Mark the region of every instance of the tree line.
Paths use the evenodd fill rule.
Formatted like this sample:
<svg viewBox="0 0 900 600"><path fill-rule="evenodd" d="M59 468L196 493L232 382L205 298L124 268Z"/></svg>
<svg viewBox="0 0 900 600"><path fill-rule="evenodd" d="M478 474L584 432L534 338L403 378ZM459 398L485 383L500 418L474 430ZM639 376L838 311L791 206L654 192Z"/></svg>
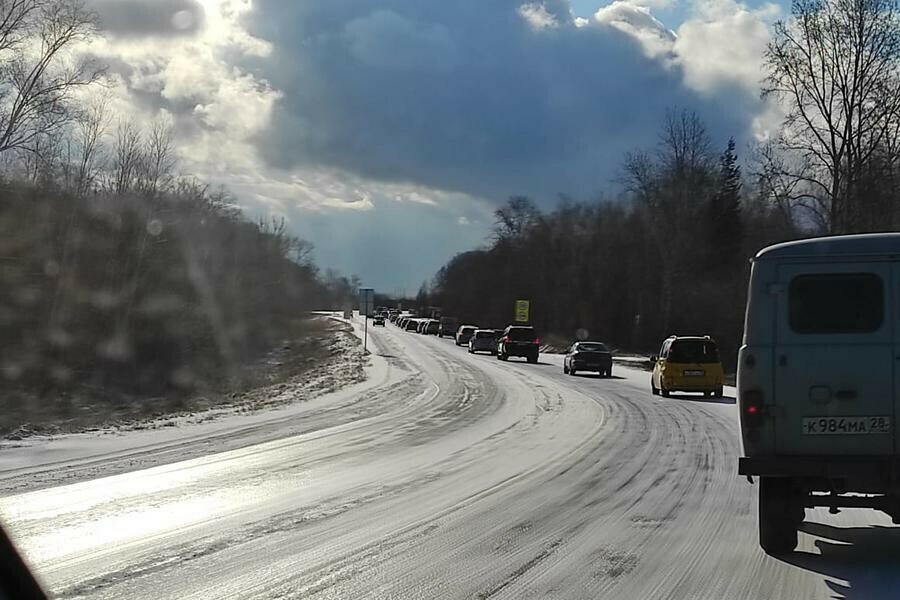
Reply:
<svg viewBox="0 0 900 600"><path fill-rule="evenodd" d="M309 310L343 305L354 298L358 282L331 271L321 273L312 259L312 245L289 234L284 219L251 220L242 214L234 197L179 173L171 122L161 117L147 123L114 117L104 88L102 67L80 58L73 45L97 34L96 19L81 2L66 0L0 0L0 340L0 431L49 414L63 418L106 404L173 402L192 394L222 392L242 368L292 337L302 336Z"/></svg>
<svg viewBox="0 0 900 600"><path fill-rule="evenodd" d="M515 299L531 301L531 322L541 333L572 341L580 330L623 349L652 352L668 334L711 334L721 341L724 355L735 353L742 324L742 307L750 255L766 244L797 236L796 225L762 198L745 194L733 140L715 157L702 124L694 114L672 112L667 119L660 146L655 153L637 153L627 157L622 178L630 200L583 202L564 200L552 212L543 212L527 197L514 197L495 212L496 222L488 247L457 255L438 272L431 287L422 291L417 301L441 307L445 314L452 314L466 321L501 328L512 321Z"/></svg>
<svg viewBox="0 0 900 600"><path fill-rule="evenodd" d="M733 368L740 341L750 258L762 247L776 242L818 235L897 230L900 220L900 14L894 0L794 0L790 17L775 24L764 58L766 74L760 93L783 109L785 118L774 136L748 149L743 174L733 138L724 148L715 149L703 121L691 111L673 109L665 116L656 148L630 153L621 161L620 192L613 200L582 202L563 199L555 210L543 212L527 197L513 197L495 213L495 228L485 247L458 255L441 268L430 285L424 285L415 301L421 306L436 306L467 321L500 328L512 321L515 299L530 299L533 324L544 333L570 342L580 332L627 350L653 352L669 334L710 334L719 340L725 362Z"/></svg>

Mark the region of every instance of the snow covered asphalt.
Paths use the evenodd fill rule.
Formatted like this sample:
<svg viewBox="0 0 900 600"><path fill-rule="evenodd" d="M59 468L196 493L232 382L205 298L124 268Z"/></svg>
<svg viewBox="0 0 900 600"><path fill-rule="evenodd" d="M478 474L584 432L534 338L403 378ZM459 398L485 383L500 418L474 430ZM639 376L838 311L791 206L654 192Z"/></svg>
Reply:
<svg viewBox="0 0 900 600"><path fill-rule="evenodd" d="M798 551L779 560L761 553L756 540L756 487L736 475L739 446L732 389L718 402L681 394L666 400L650 395L648 373L616 365L613 379L562 375L561 356L542 355L539 365L469 354L450 340L404 332L390 325L368 328L375 353L367 382L289 409L162 432L143 433L142 445L76 444L69 458L60 445L24 466L0 454L0 481L28 480L25 493L8 483L0 504L0 515L50 590L58 597L211 599L230 598L511 598L700 598L717 599L896 598L900 587L900 531L880 512L849 510L833 517L824 510L808 511Z"/></svg>

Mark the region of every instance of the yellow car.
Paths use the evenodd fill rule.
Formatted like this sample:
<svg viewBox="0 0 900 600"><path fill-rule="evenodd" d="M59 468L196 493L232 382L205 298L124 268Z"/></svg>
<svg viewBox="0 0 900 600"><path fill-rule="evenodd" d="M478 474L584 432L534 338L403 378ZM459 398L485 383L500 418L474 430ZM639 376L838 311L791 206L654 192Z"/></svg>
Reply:
<svg viewBox="0 0 900 600"><path fill-rule="evenodd" d="M723 394L723 370L719 357L717 343L709 336L671 336L663 342L659 355L650 358L654 365L651 377L651 389L653 394L669 397L671 392L700 392L707 396L720 398Z"/></svg>

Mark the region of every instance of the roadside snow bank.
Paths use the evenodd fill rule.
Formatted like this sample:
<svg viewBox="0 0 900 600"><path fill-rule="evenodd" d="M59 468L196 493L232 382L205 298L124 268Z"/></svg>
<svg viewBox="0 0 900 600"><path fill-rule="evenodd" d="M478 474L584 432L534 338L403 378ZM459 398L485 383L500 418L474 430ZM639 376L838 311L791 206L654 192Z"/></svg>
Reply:
<svg viewBox="0 0 900 600"><path fill-rule="evenodd" d="M357 323L333 319L344 326L335 329L327 359L290 380L258 388L238 395L227 405L139 422L133 422L75 433L55 434L31 430L17 439L0 439L0 494L108 475L191 458L295 434L304 428L307 415L337 410L355 402L370 388L383 385L388 376L387 363L382 357L363 354L360 330Z"/></svg>

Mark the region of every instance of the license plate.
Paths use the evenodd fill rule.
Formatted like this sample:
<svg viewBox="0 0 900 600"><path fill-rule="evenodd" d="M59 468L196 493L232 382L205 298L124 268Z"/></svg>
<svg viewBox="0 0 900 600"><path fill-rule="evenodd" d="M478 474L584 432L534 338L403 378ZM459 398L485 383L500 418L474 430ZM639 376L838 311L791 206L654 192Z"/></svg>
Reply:
<svg viewBox="0 0 900 600"><path fill-rule="evenodd" d="M807 417L802 419L802 433L809 435L831 435L854 434L887 434L891 432L891 418L886 416L871 416L869 417Z"/></svg>
<svg viewBox="0 0 900 600"><path fill-rule="evenodd" d="M705 371L703 370L684 370L683 373L684 376L703 376L705 375Z"/></svg>

